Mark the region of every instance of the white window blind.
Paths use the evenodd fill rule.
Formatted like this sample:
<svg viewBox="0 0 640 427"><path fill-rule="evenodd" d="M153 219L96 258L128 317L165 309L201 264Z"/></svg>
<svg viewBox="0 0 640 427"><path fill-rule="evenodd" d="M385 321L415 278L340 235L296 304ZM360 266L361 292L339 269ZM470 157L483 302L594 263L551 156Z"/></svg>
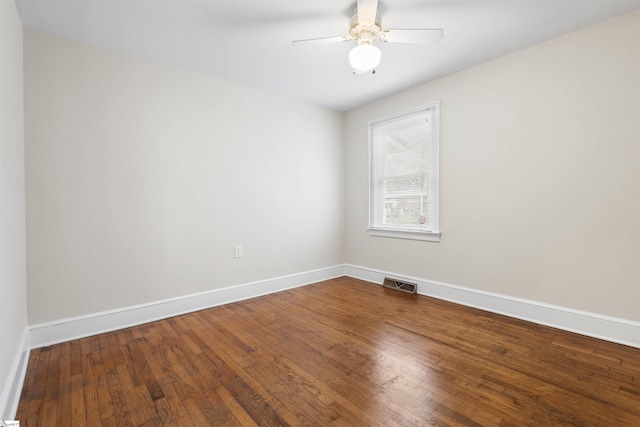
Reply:
<svg viewBox="0 0 640 427"><path fill-rule="evenodd" d="M371 175L370 190L370 234L383 236L411 238L423 240L439 240L438 205L438 141L439 103L434 103L403 113L375 120L369 123L370 139L370 171Z"/></svg>

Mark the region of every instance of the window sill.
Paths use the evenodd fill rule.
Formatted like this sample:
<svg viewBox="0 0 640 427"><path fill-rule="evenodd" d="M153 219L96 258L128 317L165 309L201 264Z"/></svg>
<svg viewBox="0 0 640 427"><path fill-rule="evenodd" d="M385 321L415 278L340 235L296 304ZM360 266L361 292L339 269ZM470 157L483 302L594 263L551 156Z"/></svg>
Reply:
<svg viewBox="0 0 640 427"><path fill-rule="evenodd" d="M372 236L386 237L406 239L426 241L439 242L441 234L440 232L419 231L395 229L368 228L368 234Z"/></svg>

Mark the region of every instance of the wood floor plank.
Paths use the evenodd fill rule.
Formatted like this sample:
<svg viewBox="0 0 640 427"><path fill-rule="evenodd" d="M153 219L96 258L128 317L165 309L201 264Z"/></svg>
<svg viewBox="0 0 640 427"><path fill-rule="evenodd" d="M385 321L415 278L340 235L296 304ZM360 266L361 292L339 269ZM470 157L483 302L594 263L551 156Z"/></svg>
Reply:
<svg viewBox="0 0 640 427"><path fill-rule="evenodd" d="M61 346L53 346L50 351L49 361L49 365L51 368L48 373L44 400L40 422L40 426L55 426L57 417L57 409L59 397L60 361Z"/></svg>
<svg viewBox="0 0 640 427"><path fill-rule="evenodd" d="M116 420L118 425L133 425L129 406L127 402L127 396L125 393L126 388L123 387L117 369L118 363L120 363L120 354L119 349L115 345L115 336L111 334L104 334L99 337L101 358L104 363L106 382L103 386L106 387L109 393L113 407L113 411L108 418Z"/></svg>
<svg viewBox="0 0 640 427"><path fill-rule="evenodd" d="M55 416L57 426L66 426L71 425L71 389L71 344L68 342L60 345L59 369L57 406Z"/></svg>
<svg viewBox="0 0 640 427"><path fill-rule="evenodd" d="M91 338L90 352L91 364L93 376L95 383L95 387L98 399L97 406L100 412L100 417L103 421L106 420L113 419L114 417L115 406L108 386L107 371L105 367L105 363L102 357L100 345L100 336L96 336Z"/></svg>
<svg viewBox="0 0 640 427"><path fill-rule="evenodd" d="M36 378L38 378L37 372L40 361L41 349L33 349L29 355L27 369L23 387L23 391L18 405L17 412L23 415L24 422L29 422L29 407L33 402L30 400L37 399L34 395L36 388Z"/></svg>
<svg viewBox="0 0 640 427"><path fill-rule="evenodd" d="M375 426L463 426L640 425L640 350L430 298L403 294L351 278L338 278L321 283L31 351L17 415L23 426L163 426L281 426L294 425Z"/></svg>
<svg viewBox="0 0 640 427"><path fill-rule="evenodd" d="M76 426L86 424L86 416L85 418L86 410L84 400L84 386L82 372L76 374L71 377L70 390L71 411L70 416L70 423L67 425Z"/></svg>
<svg viewBox="0 0 640 427"><path fill-rule="evenodd" d="M84 395L83 398L85 410L85 419L87 425L101 425L101 412L99 402L97 387L97 380L94 372L91 354L92 354L92 344L94 337L81 339L82 368L83 388Z"/></svg>
<svg viewBox="0 0 640 427"><path fill-rule="evenodd" d="M166 401L173 415L175 421L174 425L187 427L192 425L196 425L192 419L190 414L186 409L183 402L185 400L179 396L171 381L167 379L161 379L159 382L165 394Z"/></svg>

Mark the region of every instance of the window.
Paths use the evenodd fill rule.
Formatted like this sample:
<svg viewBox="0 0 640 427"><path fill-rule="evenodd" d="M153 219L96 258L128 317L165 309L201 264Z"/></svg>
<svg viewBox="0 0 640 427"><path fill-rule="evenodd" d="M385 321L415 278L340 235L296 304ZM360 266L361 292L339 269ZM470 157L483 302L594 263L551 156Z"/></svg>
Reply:
<svg viewBox="0 0 640 427"><path fill-rule="evenodd" d="M369 123L370 153L370 219L368 231L370 235L433 241L440 241L438 210L438 176L439 102L435 102L403 113L374 120Z"/></svg>

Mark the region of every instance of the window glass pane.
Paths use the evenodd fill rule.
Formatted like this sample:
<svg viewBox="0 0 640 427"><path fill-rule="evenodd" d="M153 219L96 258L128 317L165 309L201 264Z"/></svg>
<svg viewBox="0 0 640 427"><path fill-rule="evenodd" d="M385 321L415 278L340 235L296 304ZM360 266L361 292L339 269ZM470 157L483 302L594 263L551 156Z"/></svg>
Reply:
<svg viewBox="0 0 640 427"><path fill-rule="evenodd" d="M416 195L412 196L407 196L389 197L385 198L385 224L410 225L425 225L428 220L426 212L427 212L426 196L422 195Z"/></svg>

